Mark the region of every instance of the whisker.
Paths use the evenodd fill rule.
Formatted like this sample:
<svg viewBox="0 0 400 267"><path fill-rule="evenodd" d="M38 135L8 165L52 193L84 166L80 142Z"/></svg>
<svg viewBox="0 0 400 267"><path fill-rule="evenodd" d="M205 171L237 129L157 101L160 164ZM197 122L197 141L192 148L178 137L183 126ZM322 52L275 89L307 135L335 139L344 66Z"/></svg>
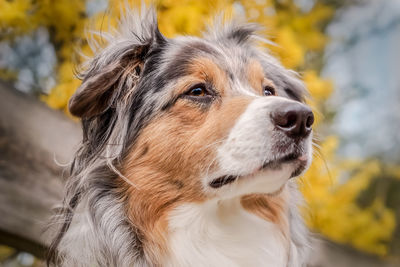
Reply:
<svg viewBox="0 0 400 267"><path fill-rule="evenodd" d="M313 152L317 153L317 155L322 161L326 171L327 171L328 176L331 182L332 184L333 182L333 180L332 175L329 168L328 163L325 156L324 155L322 151L322 150L321 146L318 145L314 148L316 148Z"/></svg>
<svg viewBox="0 0 400 267"><path fill-rule="evenodd" d="M213 165L215 161L216 163L217 157L214 157L214 158L208 166L207 169L206 174L207 178L209 175L209 171L212 165L212 163Z"/></svg>

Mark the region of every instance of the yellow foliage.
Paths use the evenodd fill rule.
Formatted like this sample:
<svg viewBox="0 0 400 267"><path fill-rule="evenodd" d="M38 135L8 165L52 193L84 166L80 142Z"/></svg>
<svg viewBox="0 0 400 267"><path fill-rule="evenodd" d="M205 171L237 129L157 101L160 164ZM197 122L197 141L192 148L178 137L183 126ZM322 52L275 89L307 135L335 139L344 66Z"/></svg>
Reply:
<svg viewBox="0 0 400 267"><path fill-rule="evenodd" d="M14 71L6 69L0 69L0 79L7 80L12 80L17 78L18 75L19 74Z"/></svg>
<svg viewBox="0 0 400 267"><path fill-rule="evenodd" d="M31 27L27 20L27 15L28 11L32 8L30 0L24 0L6 1L2 0L4 1L0 1L0 32L3 33L10 34L9 30L14 34L19 34L27 32Z"/></svg>
<svg viewBox="0 0 400 267"><path fill-rule="evenodd" d="M312 51L318 51L322 50L325 46L327 41L327 37L322 32L318 30L318 24L322 23L328 20L333 16L334 10L330 7L318 4L317 4L310 13L305 14L302 16L294 16L292 20L292 29L298 33L298 40L302 46Z"/></svg>
<svg viewBox="0 0 400 267"><path fill-rule="evenodd" d="M183 34L187 34L191 35L195 34L199 34L199 31L203 28L204 24L204 17L207 16L207 12L204 8L204 6L201 2L197 1L190 1L191 3L187 5L181 5L173 7L174 6L171 2L169 5L164 5L167 7L164 11L160 12L159 20L160 24L160 30L168 37L172 37L178 33Z"/></svg>
<svg viewBox="0 0 400 267"><path fill-rule="evenodd" d="M321 26L332 18L335 10L329 6L323 5L317 2L313 8L307 13L301 12L297 6L291 1L279 1L280 8L273 8L278 1L242 1L243 5L246 9L248 17L261 24L266 26L267 31L266 33L278 45L270 47L272 51L278 55L285 66L289 68L301 68L305 62L305 55L309 52L317 52L323 50L327 42L327 38L321 30ZM257 16L252 15L257 13Z"/></svg>
<svg viewBox="0 0 400 267"><path fill-rule="evenodd" d="M305 51L301 45L297 42L296 37L292 29L288 27L281 27L278 32L275 41L275 42L280 45L276 47L272 47L272 51L276 52L279 57L284 65L289 68L296 68L304 63L304 57Z"/></svg>
<svg viewBox="0 0 400 267"><path fill-rule="evenodd" d="M306 84L309 91L313 98L316 102L320 103L328 99L331 94L333 91L333 86L332 81L328 80L324 80L320 78L317 74L315 70L306 70L303 75L303 79Z"/></svg>
<svg viewBox="0 0 400 267"><path fill-rule="evenodd" d="M378 198L369 206L363 209L357 205L356 200L361 191L366 189L372 178L378 176L381 172L381 167L379 161L363 162L345 164L349 168L348 171L356 171L351 177L345 181L339 181L338 178L345 170L332 165L324 168L323 159L317 156L314 161L310 169L302 180L301 187L308 206L304 211L307 224L313 229L317 230L328 238L337 242L351 244L358 249L383 256L388 253L387 243L390 241L396 224L395 216L393 211L384 206L383 201ZM331 164L338 143L336 137L328 137L321 147L321 153L328 159Z"/></svg>
<svg viewBox="0 0 400 267"><path fill-rule="evenodd" d="M60 65L58 73L60 82L53 88L49 95L41 97L51 107L57 109L62 109L67 113L67 101L72 95L78 87L80 85L80 81L74 77L73 72L73 65L70 61L66 61Z"/></svg>

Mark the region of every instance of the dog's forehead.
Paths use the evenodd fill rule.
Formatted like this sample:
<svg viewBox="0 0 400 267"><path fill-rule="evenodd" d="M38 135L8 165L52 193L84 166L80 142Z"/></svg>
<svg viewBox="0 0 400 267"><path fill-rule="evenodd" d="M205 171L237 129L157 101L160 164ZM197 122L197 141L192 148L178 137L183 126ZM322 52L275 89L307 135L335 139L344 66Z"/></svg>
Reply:
<svg viewBox="0 0 400 267"><path fill-rule="evenodd" d="M185 36L169 40L167 47L164 48L157 71L160 78L165 81L170 81L189 74L188 67L194 64L196 58L204 57L209 59L222 70L233 83L245 83L248 78L250 67L255 63L261 67L262 74L274 84L280 95L299 101L303 101L306 94L305 88L303 84L298 78L295 73L283 68L276 58L270 55L266 50L259 47L250 42L244 42L238 43L228 39L214 39Z"/></svg>
<svg viewBox="0 0 400 267"><path fill-rule="evenodd" d="M172 40L168 48L168 52L164 54L164 67L170 75L167 75L167 78L175 78L186 74L187 66L192 65L195 58L208 58L232 79L235 77L242 76L244 72L243 71L251 59L256 56L250 46L243 46L232 43L228 43L193 37L179 37Z"/></svg>
<svg viewBox="0 0 400 267"><path fill-rule="evenodd" d="M278 95L299 101L303 101L306 91L304 86L295 73L283 68L278 61L264 50L255 45L250 42L237 42L231 40L212 38L204 38L187 36L170 39L152 52L145 63L142 77L135 94L137 96L132 104L137 110L143 106L150 107L161 107L161 109L171 106L174 101L174 93L176 81L181 78L192 74L193 66L197 64L196 59L202 58L206 58L221 70L219 73L227 77L228 87L234 94L259 94L261 91L257 93L249 80L252 62L255 62L261 67L257 69L262 73L258 77L262 76L273 82ZM149 105L142 105L146 102ZM154 110L154 108L149 108L149 110Z"/></svg>

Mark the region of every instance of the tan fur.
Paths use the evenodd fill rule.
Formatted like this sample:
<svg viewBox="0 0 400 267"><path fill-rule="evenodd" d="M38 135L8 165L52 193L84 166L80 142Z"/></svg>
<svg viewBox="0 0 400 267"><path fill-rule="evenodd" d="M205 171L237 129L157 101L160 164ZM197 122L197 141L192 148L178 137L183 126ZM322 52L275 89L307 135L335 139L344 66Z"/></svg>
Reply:
<svg viewBox="0 0 400 267"><path fill-rule="evenodd" d="M227 74L217 65L209 58L198 58L193 61L193 63L189 69L193 76L197 77L205 81L211 82L218 91L220 95L227 95L229 91L227 87L228 83L227 78Z"/></svg>
<svg viewBox="0 0 400 267"><path fill-rule="evenodd" d="M263 95L263 88L268 85L269 86L275 88L275 86L273 82L267 78L265 77L263 68L262 67L260 63L256 60L251 60L248 65L247 70L247 76L249 83L257 95L258 94Z"/></svg>
<svg viewBox="0 0 400 267"><path fill-rule="evenodd" d="M288 232L288 223L287 218L288 210L287 201L288 203L287 189L283 187L280 192L273 195L263 194L255 194L244 196L242 197L241 202L243 208L261 218L279 225L284 234Z"/></svg>
<svg viewBox="0 0 400 267"><path fill-rule="evenodd" d="M197 84L206 82L211 83L221 96L223 96L230 93L227 87L228 83L227 74L209 58L204 57L194 58L192 64L187 68L190 75L183 77L179 80L175 89L173 92L176 95L182 94L186 91L192 86Z"/></svg>

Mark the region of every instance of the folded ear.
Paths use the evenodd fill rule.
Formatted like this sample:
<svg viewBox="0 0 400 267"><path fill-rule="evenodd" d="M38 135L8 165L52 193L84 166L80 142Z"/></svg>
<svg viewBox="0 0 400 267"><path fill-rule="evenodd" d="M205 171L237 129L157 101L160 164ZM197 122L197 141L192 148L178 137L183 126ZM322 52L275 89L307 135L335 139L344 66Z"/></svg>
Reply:
<svg viewBox="0 0 400 267"><path fill-rule="evenodd" d="M103 64L99 63L104 55L101 54L91 62L91 67L83 75L82 83L75 93L69 101L69 110L72 115L83 118L87 118L95 116L105 111L112 106L113 102L121 92L123 89L123 81L121 80L124 76L129 75L133 77L137 80L139 76L140 69L143 65L142 59L133 52L138 52L142 49L136 46L131 53L119 59L115 58L112 62L108 62L108 64ZM132 72L128 73L127 74L128 70Z"/></svg>
<svg viewBox="0 0 400 267"><path fill-rule="evenodd" d="M97 54L89 63L89 67L85 72L80 75L82 79L82 84L71 98L69 102L69 111L75 116L82 118L89 118L100 114L112 107L117 99L125 94L127 90L133 90L139 79L148 53L157 46L163 45L166 40L161 34L158 29L157 22L154 11L150 10L144 14L125 14L119 24L119 31L109 40L108 45Z"/></svg>

